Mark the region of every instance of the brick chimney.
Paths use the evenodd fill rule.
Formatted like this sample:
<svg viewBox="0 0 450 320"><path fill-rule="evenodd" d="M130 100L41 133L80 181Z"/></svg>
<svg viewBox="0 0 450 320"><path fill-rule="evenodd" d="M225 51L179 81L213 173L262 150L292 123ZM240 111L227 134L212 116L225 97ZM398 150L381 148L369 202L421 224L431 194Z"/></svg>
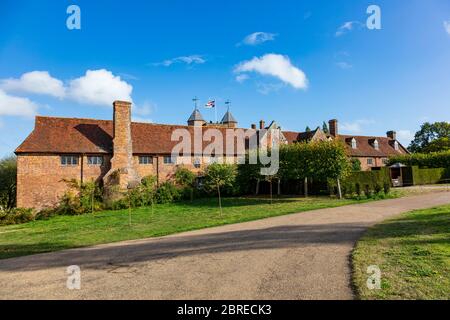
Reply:
<svg viewBox="0 0 450 320"><path fill-rule="evenodd" d="M256 130L256 124L251 124L251 129Z"/></svg>
<svg viewBox="0 0 450 320"><path fill-rule="evenodd" d="M121 190L125 190L133 187L138 184L140 179L134 167L132 142L131 131L131 103L124 101L115 101L113 104L113 155L111 161L111 168L104 178L105 184L111 182L111 178L114 178L113 184L119 185ZM111 175L116 172L113 177Z"/></svg>
<svg viewBox="0 0 450 320"><path fill-rule="evenodd" d="M329 131L331 136L336 137L338 134L338 120L334 119L333 119L329 121Z"/></svg>
<svg viewBox="0 0 450 320"><path fill-rule="evenodd" d="M396 131L388 131L387 133L387 137L393 140L396 140Z"/></svg>
<svg viewBox="0 0 450 320"><path fill-rule="evenodd" d="M266 128L265 127L265 121L264 120L260 120L259 124L260 124L259 128L262 129Z"/></svg>

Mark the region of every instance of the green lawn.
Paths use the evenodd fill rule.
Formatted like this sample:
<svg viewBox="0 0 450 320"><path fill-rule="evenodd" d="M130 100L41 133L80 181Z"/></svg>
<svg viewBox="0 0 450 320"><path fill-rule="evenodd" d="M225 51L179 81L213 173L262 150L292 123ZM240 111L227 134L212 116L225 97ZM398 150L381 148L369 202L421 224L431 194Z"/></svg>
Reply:
<svg viewBox="0 0 450 320"><path fill-rule="evenodd" d="M356 200L338 200L325 197L312 197L308 198L282 198L274 201L272 205L267 199L259 198L231 198L223 199L223 216L219 213L217 199L204 199L180 203L160 205L155 205L153 214L150 208L133 209L131 227L129 223L128 210L112 211L107 211L79 216L61 216L39 221L18 225L0 227L0 259L18 256L59 250L64 249L125 240L159 236L208 227L241 222L304 211L345 205L360 202Z"/></svg>
<svg viewBox="0 0 450 320"><path fill-rule="evenodd" d="M364 299L450 299L450 205L442 207L415 211L405 214L399 218L387 221L370 229L367 233L358 243L353 253L353 282L358 298ZM366 272L368 265L377 265L381 271L381 290L368 290L366 283L368 275Z"/></svg>

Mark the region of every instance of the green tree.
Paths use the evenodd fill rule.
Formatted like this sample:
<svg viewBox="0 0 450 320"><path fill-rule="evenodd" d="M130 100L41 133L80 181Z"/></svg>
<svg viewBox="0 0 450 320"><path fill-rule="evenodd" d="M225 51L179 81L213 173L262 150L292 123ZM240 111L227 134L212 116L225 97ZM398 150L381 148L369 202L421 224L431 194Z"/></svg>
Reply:
<svg viewBox="0 0 450 320"><path fill-rule="evenodd" d="M16 207L16 189L17 167L17 160L15 156L10 156L0 160L0 209L2 208L7 210Z"/></svg>
<svg viewBox="0 0 450 320"><path fill-rule="evenodd" d="M361 162L360 160L356 158L353 158L350 160L351 166L352 171L361 171Z"/></svg>
<svg viewBox="0 0 450 320"><path fill-rule="evenodd" d="M422 125L419 131L417 131L413 140L408 148L411 152L418 153L423 152L427 152L427 147L435 140L445 138L450 139L450 122L443 122L439 122L431 123L427 122ZM432 147L434 151L444 151L442 150L437 150L439 145L443 142L445 148L445 139Z"/></svg>
<svg viewBox="0 0 450 320"><path fill-rule="evenodd" d="M237 170L235 165L214 163L207 167L205 172L204 181L205 187L211 191L217 192L218 196L219 204L220 214L222 214L221 189L225 187L232 187L236 179Z"/></svg>
<svg viewBox="0 0 450 320"><path fill-rule="evenodd" d="M174 176L175 178L175 182L181 187L188 191L190 195L190 199L192 202L193 198L194 184L196 179L196 175L191 171L188 169L184 167L178 167L176 171Z"/></svg>
<svg viewBox="0 0 450 320"><path fill-rule="evenodd" d="M443 137L434 140L430 142L427 146L423 148L423 152L427 153L436 152L441 152L450 150L450 139L447 137Z"/></svg>
<svg viewBox="0 0 450 320"><path fill-rule="evenodd" d="M305 129L305 132L311 132L311 130L309 126L308 125Z"/></svg>

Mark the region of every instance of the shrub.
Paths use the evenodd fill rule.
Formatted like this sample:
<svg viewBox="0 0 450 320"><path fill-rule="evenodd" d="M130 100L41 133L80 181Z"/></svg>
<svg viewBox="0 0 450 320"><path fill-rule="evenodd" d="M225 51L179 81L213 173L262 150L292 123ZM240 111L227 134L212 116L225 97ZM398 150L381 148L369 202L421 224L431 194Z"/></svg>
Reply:
<svg viewBox="0 0 450 320"><path fill-rule="evenodd" d="M450 151L444 151L442 152L437 152L426 154L422 153L418 153L405 155L394 156L389 158L388 165L391 165L397 163L401 163L408 166L417 166L420 168L450 168Z"/></svg>
<svg viewBox="0 0 450 320"><path fill-rule="evenodd" d="M167 181L161 184L160 184L156 191L156 201L161 204L173 202L181 199L181 194L180 190L174 183L170 181Z"/></svg>
<svg viewBox="0 0 450 320"><path fill-rule="evenodd" d="M8 225L19 224L29 222L34 220L35 218L34 214L32 209L15 208L7 211L1 211L0 214L0 225Z"/></svg>
<svg viewBox="0 0 450 320"><path fill-rule="evenodd" d="M341 183L341 187L344 195L352 196L355 192L359 197L364 192L365 196L371 197L372 193L376 193L377 194L384 190L388 192L390 191L390 181L389 170L388 168L384 168L376 171L367 171L353 172L343 179ZM336 186L336 182L333 180L329 180L329 184L332 186ZM389 188L386 188L385 185L389 185Z"/></svg>
<svg viewBox="0 0 450 320"><path fill-rule="evenodd" d="M102 200L100 187L93 181L82 183L74 179L70 180L65 180L70 189L61 197L60 202L56 209L58 212L58 214L73 215L78 215L90 212L98 211L98 210L102 209Z"/></svg>

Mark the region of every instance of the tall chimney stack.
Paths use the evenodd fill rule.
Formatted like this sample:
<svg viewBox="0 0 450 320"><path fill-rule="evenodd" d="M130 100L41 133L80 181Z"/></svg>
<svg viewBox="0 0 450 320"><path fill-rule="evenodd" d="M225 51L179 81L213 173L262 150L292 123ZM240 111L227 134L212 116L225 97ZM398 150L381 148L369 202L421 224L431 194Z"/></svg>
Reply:
<svg viewBox="0 0 450 320"><path fill-rule="evenodd" d="M333 119L329 121L329 129L330 135L334 136L332 137L337 137L338 133L338 121L337 119Z"/></svg>
<svg viewBox="0 0 450 320"><path fill-rule="evenodd" d="M393 140L396 140L396 131L388 131L387 133L387 137Z"/></svg>
<svg viewBox="0 0 450 320"><path fill-rule="evenodd" d="M135 169L133 159L132 137L131 134L131 103L124 101L115 101L113 104L113 155L111 161L111 169L105 176L104 180L107 181L107 180L113 172L119 173L115 175L118 180L114 182L119 185L121 190L125 190L131 188L139 182L139 177Z"/></svg>
<svg viewBox="0 0 450 320"><path fill-rule="evenodd" d="M251 124L251 129L256 130L256 124Z"/></svg>
<svg viewBox="0 0 450 320"><path fill-rule="evenodd" d="M265 121L264 120L260 120L259 125L260 123L260 128L261 130L265 128Z"/></svg>

